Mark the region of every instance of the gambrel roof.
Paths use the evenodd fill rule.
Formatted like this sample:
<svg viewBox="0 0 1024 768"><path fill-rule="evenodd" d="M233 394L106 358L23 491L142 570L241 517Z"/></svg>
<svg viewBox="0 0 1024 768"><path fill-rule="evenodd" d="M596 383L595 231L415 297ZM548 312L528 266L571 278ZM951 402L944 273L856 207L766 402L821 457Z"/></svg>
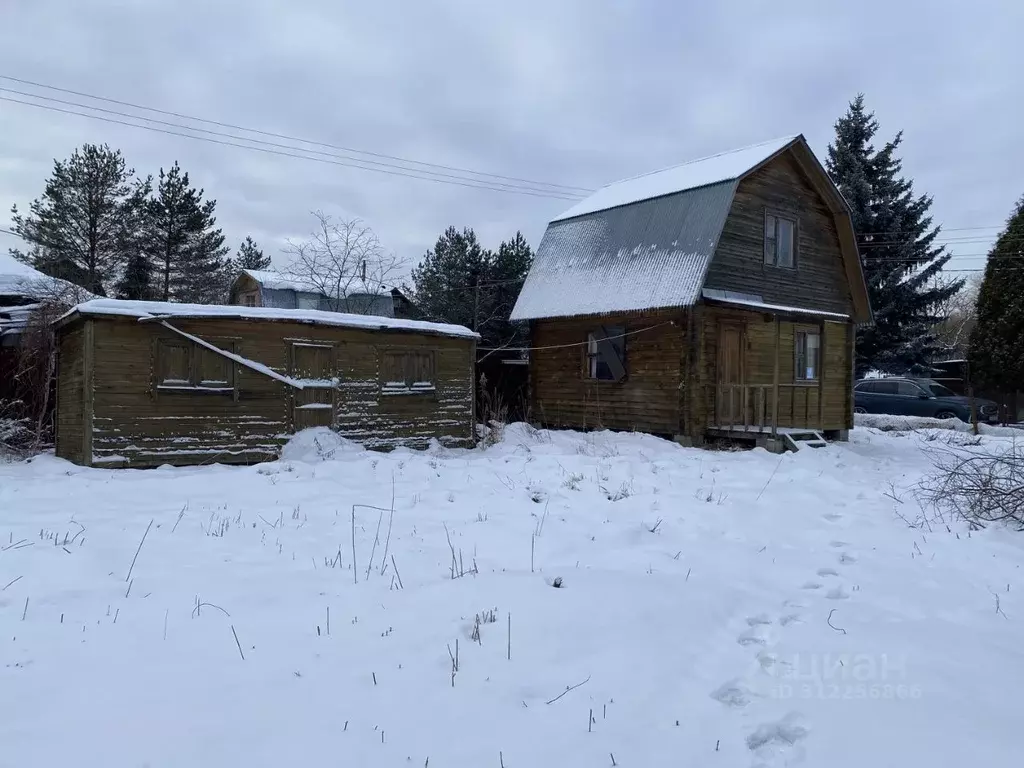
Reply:
<svg viewBox="0 0 1024 768"><path fill-rule="evenodd" d="M782 153L789 150L834 214L857 321L870 320L870 308L848 206L808 146L802 135L769 141L609 184L550 221L510 319L517 320L594 315L693 305L700 300L705 278L740 181Z"/></svg>

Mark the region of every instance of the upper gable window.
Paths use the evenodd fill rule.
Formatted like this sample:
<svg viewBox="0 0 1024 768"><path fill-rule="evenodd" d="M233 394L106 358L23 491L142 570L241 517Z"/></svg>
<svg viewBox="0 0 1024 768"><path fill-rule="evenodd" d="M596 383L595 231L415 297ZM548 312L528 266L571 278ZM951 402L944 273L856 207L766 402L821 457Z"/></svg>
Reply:
<svg viewBox="0 0 1024 768"><path fill-rule="evenodd" d="M764 261L767 265L792 268L795 264L796 221L770 213L766 213L765 218Z"/></svg>

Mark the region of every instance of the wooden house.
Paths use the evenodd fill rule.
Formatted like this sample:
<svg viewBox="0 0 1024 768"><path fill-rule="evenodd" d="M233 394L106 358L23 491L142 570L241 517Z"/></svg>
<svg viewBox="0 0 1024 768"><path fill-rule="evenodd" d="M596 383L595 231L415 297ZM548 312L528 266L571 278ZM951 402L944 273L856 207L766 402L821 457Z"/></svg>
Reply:
<svg viewBox="0 0 1024 768"><path fill-rule="evenodd" d="M270 270L243 269L232 283L229 302L234 305L291 309L311 309L388 317L400 317L416 319L415 308L406 296L396 288L390 288L356 276L350 278L338 276L333 279L315 280Z"/></svg>
<svg viewBox="0 0 1024 768"><path fill-rule="evenodd" d="M691 445L709 437L746 437L777 448L802 437L843 437L853 424L854 328L872 317L848 206L801 135L737 150L611 184L577 204L549 224L511 318L531 322L530 399L533 420L553 426L638 430L671 436Z"/></svg>
<svg viewBox="0 0 1024 768"><path fill-rule="evenodd" d="M291 434L306 427L326 426L371 448L422 447L435 438L446 444L472 444L474 424L473 368L477 335L461 326L319 311L104 300L94 300L78 305L58 321L57 455L82 465L147 467L165 464L248 463L274 458Z"/></svg>

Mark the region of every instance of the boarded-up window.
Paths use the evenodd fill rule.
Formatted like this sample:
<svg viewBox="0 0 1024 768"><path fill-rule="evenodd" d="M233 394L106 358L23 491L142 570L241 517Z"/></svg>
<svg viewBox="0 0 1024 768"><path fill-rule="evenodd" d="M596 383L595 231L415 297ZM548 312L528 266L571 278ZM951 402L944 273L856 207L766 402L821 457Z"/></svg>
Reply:
<svg viewBox="0 0 1024 768"><path fill-rule="evenodd" d="M326 344L304 343L297 342L292 345L292 376L310 383L321 382L323 386L333 386L334 368L334 349L332 345Z"/></svg>
<svg viewBox="0 0 1024 768"><path fill-rule="evenodd" d="M381 353L381 379L382 391L386 394L406 394L431 392L435 390L435 356L433 351L405 350L386 350Z"/></svg>
<svg viewBox="0 0 1024 768"><path fill-rule="evenodd" d="M795 336L795 380L800 381L817 381L820 375L821 337L817 331L798 331Z"/></svg>
<svg viewBox="0 0 1024 768"><path fill-rule="evenodd" d="M157 381L160 386L187 387L192 385L191 366L191 344L184 342L161 340L158 345L157 362Z"/></svg>
<svg viewBox="0 0 1024 768"><path fill-rule="evenodd" d="M157 347L156 374L158 389L234 391L234 361L219 353L183 339L160 339ZM229 352L235 352L235 342L230 339L214 339L207 340L219 349Z"/></svg>
<svg viewBox="0 0 1024 768"><path fill-rule="evenodd" d="M625 378L626 374L625 339L625 328L621 326L603 326L588 334L586 362L586 374L588 378L607 381L619 381Z"/></svg>
<svg viewBox="0 0 1024 768"><path fill-rule="evenodd" d="M765 218L764 264L782 267L793 268L795 261L796 221L788 218L766 213Z"/></svg>
<svg viewBox="0 0 1024 768"><path fill-rule="evenodd" d="M200 347L196 349L197 362L196 371L196 385L203 388L226 389L232 388L234 384L233 377L234 364L229 358L205 348ZM233 352L233 342L218 342L215 346L226 351Z"/></svg>

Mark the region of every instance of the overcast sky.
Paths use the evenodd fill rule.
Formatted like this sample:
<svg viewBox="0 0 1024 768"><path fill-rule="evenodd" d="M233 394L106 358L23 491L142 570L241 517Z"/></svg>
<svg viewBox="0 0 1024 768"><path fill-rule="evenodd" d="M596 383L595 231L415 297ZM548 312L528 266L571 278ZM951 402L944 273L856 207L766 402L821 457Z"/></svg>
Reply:
<svg viewBox="0 0 1024 768"><path fill-rule="evenodd" d="M349 2L345 0L0 0L0 74L210 119L387 155L513 177L585 188L777 136L803 132L822 160L836 119L857 91L864 91L886 137L902 128L904 169L934 201L934 216L948 231L958 268L982 267L991 240L1024 189L1024 44L1024 4L1018 0L904 2L894 0L705 3L575 0ZM414 263L448 225L473 227L488 246L521 230L536 246L547 222L573 201L469 188L212 144L0 101L0 227L9 227L9 207L38 197L55 158L64 158L84 142L109 143L143 175L178 161L217 203L218 221L233 246L249 233L275 258L287 238L300 238L310 230L312 208L369 222L387 247ZM82 98L1 81L0 86L82 103ZM0 233L0 249L18 244ZM30 100L4 91L0 97Z"/></svg>

